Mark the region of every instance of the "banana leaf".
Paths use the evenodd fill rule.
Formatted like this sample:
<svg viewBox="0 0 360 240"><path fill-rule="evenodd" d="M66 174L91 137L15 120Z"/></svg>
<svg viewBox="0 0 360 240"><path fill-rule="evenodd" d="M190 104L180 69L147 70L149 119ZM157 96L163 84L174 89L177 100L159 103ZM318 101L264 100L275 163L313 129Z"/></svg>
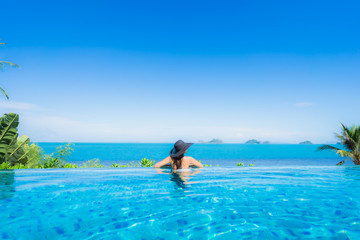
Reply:
<svg viewBox="0 0 360 240"><path fill-rule="evenodd" d="M14 165L18 163L25 164L27 160L27 148L29 148L28 146L30 143L30 139L25 135L24 135L16 141L16 143L10 146L9 147L8 152L8 156L6 160L12 165Z"/></svg>
<svg viewBox="0 0 360 240"><path fill-rule="evenodd" d="M19 115L12 113L3 115L0 119L0 164L6 162L13 166L17 164L22 164L28 167L32 167L36 165L40 160L40 150L38 146L34 144L30 144L30 139L25 135L19 138L18 137L17 128L19 124Z"/></svg>
<svg viewBox="0 0 360 240"><path fill-rule="evenodd" d="M29 145L30 141L28 137L24 135L18 140L15 148L12 148L11 157L9 157L8 162L10 162L12 166L13 165L20 163L28 167L32 167L36 165L40 160L41 156L40 157L40 152L38 146L33 143L33 144Z"/></svg>
<svg viewBox="0 0 360 240"><path fill-rule="evenodd" d="M0 119L0 164L5 161L7 160L9 147L15 145L18 137L17 128L19 124L19 118L18 114L10 113L8 114L4 114Z"/></svg>

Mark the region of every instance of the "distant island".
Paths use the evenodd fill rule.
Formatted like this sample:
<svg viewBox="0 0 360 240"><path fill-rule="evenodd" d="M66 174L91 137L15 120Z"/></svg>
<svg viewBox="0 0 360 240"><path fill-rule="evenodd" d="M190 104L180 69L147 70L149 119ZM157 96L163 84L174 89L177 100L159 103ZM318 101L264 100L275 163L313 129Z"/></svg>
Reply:
<svg viewBox="0 0 360 240"><path fill-rule="evenodd" d="M261 144L270 144L270 142L269 141L265 141Z"/></svg>
<svg viewBox="0 0 360 240"><path fill-rule="evenodd" d="M223 144L224 142L222 140L218 139L213 139L210 141L206 142L202 140L199 140L199 143L208 144Z"/></svg>
<svg viewBox="0 0 360 240"><path fill-rule="evenodd" d="M260 141L259 141L255 139L250 139L252 140L248 140L248 141L244 143L247 144L260 144Z"/></svg>
<svg viewBox="0 0 360 240"><path fill-rule="evenodd" d="M305 142L300 142L299 144L307 145L310 144L314 144L310 141L303 141Z"/></svg>

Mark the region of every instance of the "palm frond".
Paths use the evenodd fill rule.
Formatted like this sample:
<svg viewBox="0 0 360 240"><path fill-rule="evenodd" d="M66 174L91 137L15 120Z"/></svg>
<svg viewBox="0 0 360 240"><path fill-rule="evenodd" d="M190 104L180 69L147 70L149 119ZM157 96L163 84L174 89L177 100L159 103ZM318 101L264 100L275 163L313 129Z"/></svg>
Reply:
<svg viewBox="0 0 360 240"><path fill-rule="evenodd" d="M340 155L342 157L352 157L352 153L345 150L337 150L336 153Z"/></svg>
<svg viewBox="0 0 360 240"><path fill-rule="evenodd" d="M337 149L329 145L320 147L321 150L329 149L333 150L342 157L350 157L356 165L360 165L360 126L354 125L350 127L347 127L341 123L340 123L342 130L341 134L336 134L335 136L339 139L341 140L341 145L343 146L345 150L339 149Z"/></svg>
<svg viewBox="0 0 360 240"><path fill-rule="evenodd" d="M345 160L344 160L340 161L340 162L335 165L339 165L337 166L342 165L345 163Z"/></svg>
<svg viewBox="0 0 360 240"><path fill-rule="evenodd" d="M330 145L323 145L319 147L318 146L317 151L329 150L340 151L341 149L334 147Z"/></svg>
<svg viewBox="0 0 360 240"><path fill-rule="evenodd" d="M342 142L346 140L341 134L335 133L335 137L337 138Z"/></svg>
<svg viewBox="0 0 360 240"><path fill-rule="evenodd" d="M8 100L9 98L9 97L5 90L1 87L0 88L0 92L2 92L5 96Z"/></svg>
<svg viewBox="0 0 360 240"><path fill-rule="evenodd" d="M342 143L343 146L350 151L354 151L356 148L356 144L352 139L348 139Z"/></svg>
<svg viewBox="0 0 360 240"><path fill-rule="evenodd" d="M344 147L351 151L354 151L357 147L358 143L358 139L354 139L355 135L356 135L356 131L358 127L354 125L349 128L345 126L341 123L340 123L343 129L342 134L342 135L344 139L342 142L342 145L344 145Z"/></svg>
<svg viewBox="0 0 360 240"><path fill-rule="evenodd" d="M352 138L354 141L357 149L359 149L360 143L360 126L356 126L355 125L354 130L352 134Z"/></svg>
<svg viewBox="0 0 360 240"><path fill-rule="evenodd" d="M19 68L19 65L9 62L5 61L0 61L0 70L3 69L5 69L5 67L12 67Z"/></svg>

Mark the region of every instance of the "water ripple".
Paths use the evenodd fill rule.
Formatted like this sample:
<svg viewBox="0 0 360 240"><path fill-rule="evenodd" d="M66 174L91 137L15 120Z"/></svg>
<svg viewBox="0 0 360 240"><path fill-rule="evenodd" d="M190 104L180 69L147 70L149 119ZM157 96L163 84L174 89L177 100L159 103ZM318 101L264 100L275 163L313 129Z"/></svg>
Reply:
<svg viewBox="0 0 360 240"><path fill-rule="evenodd" d="M358 192L360 185L360 167L262 167L260 168L211 168L198 171L180 171L175 174L165 171L157 172L153 169L47 170L0 171L0 217L1 221L0 238L5 239L214 239L337 239L360 239L360 196Z"/></svg>

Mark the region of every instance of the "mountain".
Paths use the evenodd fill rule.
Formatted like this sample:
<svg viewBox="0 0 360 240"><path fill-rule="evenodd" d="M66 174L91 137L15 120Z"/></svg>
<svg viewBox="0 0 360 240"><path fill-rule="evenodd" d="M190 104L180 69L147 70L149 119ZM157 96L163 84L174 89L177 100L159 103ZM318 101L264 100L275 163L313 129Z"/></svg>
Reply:
<svg viewBox="0 0 360 240"><path fill-rule="evenodd" d="M219 139L213 139L207 143L214 144L223 144L223 141Z"/></svg>
<svg viewBox="0 0 360 240"><path fill-rule="evenodd" d="M248 141L244 143L249 144L260 144L260 141L259 141L255 139L250 139L252 140L248 140Z"/></svg>
<svg viewBox="0 0 360 240"><path fill-rule="evenodd" d="M306 141L298 143L301 144L306 144L304 145L310 144L314 144L310 141Z"/></svg>
<svg viewBox="0 0 360 240"><path fill-rule="evenodd" d="M202 140L199 140L198 143L207 144L223 144L224 142L222 140L218 139L213 139L210 141L206 142Z"/></svg>

